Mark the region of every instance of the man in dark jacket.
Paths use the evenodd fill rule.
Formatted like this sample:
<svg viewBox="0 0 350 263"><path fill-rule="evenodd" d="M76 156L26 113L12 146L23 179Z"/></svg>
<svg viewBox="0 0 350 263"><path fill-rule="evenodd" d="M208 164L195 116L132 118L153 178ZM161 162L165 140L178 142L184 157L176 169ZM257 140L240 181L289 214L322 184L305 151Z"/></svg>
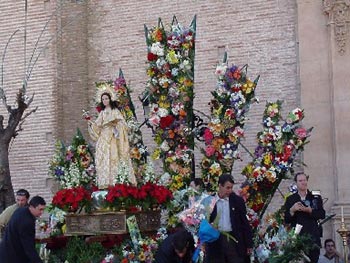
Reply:
<svg viewBox="0 0 350 263"><path fill-rule="evenodd" d="M233 188L234 182L232 176L229 174L224 174L219 177L219 189L216 195L218 200L210 217L210 222L217 226L221 233L218 240L207 244L207 249L206 262L210 263L214 263L218 262L223 263L242 263L252 252L253 245L252 230L247 218L247 212L244 200L233 192Z"/></svg>
<svg viewBox="0 0 350 263"><path fill-rule="evenodd" d="M39 196L34 196L29 203L29 207L18 208L12 216L6 228L4 237L0 244L0 258L2 263L42 263L42 262L35 248L35 224L36 218L41 216L44 210L46 204L44 199Z"/></svg>
<svg viewBox="0 0 350 263"><path fill-rule="evenodd" d="M194 250L194 240L191 234L184 229L182 229L168 236L161 244L156 254L155 259L155 263L188 263L192 262L192 257Z"/></svg>
<svg viewBox="0 0 350 263"><path fill-rule="evenodd" d="M313 243L318 245L318 247L311 250L308 254L311 260L311 263L317 263L320 253L321 242L320 237L321 232L320 227L318 224L318 219L325 219L325 211L323 208L323 204L321 196L319 194L315 195L311 193L308 189L308 180L307 176L303 173L297 173L294 179L297 185L298 191L287 198L285 204L285 222L289 224L294 227L298 224L303 226L301 230L300 234L307 234L311 236L313 240Z"/></svg>

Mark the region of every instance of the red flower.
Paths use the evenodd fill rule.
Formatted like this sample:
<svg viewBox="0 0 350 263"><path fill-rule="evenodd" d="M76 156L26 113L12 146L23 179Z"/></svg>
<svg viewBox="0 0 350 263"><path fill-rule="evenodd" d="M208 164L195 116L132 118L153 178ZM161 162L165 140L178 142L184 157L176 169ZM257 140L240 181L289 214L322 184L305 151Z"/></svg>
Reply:
<svg viewBox="0 0 350 263"><path fill-rule="evenodd" d="M149 52L147 56L148 61L156 61L158 58L158 56L150 52Z"/></svg>
<svg viewBox="0 0 350 263"><path fill-rule="evenodd" d="M88 190L81 186L79 187L67 189L63 189L57 192L53 198L52 203L55 207L56 206L61 209L68 212L76 212L79 208L83 208L84 206L88 209L90 208L91 204L91 191Z"/></svg>
<svg viewBox="0 0 350 263"><path fill-rule="evenodd" d="M99 114L102 110L103 109L99 106L97 106L96 109Z"/></svg>
<svg viewBox="0 0 350 263"><path fill-rule="evenodd" d="M169 116L161 117L160 122L160 128L163 129L167 128L168 127L173 123L175 119L174 116L171 115L167 115Z"/></svg>

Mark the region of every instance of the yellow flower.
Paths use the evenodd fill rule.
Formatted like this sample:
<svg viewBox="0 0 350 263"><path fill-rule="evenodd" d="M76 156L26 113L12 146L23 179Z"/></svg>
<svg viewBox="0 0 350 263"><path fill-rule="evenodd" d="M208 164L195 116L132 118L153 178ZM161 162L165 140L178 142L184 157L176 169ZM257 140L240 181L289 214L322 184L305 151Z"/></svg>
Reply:
<svg viewBox="0 0 350 263"><path fill-rule="evenodd" d="M190 87L194 84L193 83L190 79L186 78L184 81L184 86L186 87Z"/></svg>
<svg viewBox="0 0 350 263"><path fill-rule="evenodd" d="M147 70L147 74L148 76L153 77L155 74L154 70L151 68Z"/></svg>
<svg viewBox="0 0 350 263"><path fill-rule="evenodd" d="M263 158L263 161L264 165L269 167L270 165L271 167L272 161L272 154L270 153L266 154L265 154Z"/></svg>
<svg viewBox="0 0 350 263"><path fill-rule="evenodd" d="M139 257L138 257L141 262L146 260L146 257L144 253L142 252L140 252Z"/></svg>
<svg viewBox="0 0 350 263"><path fill-rule="evenodd" d="M243 84L242 89L243 92L247 94L251 93L254 89L255 87L255 83L251 81L248 78L245 84Z"/></svg>
<svg viewBox="0 0 350 263"><path fill-rule="evenodd" d="M60 228L62 229L62 233L65 234L66 232L66 224L65 224Z"/></svg>
<svg viewBox="0 0 350 263"><path fill-rule="evenodd" d="M160 158L161 150L158 148L156 148L153 153L152 156L152 157L154 160L158 160Z"/></svg>
<svg viewBox="0 0 350 263"><path fill-rule="evenodd" d="M175 52L175 50L171 50L170 53L169 51L166 57L167 61L169 61L170 64L178 64L179 62L178 58Z"/></svg>
<svg viewBox="0 0 350 263"><path fill-rule="evenodd" d="M224 128L224 125L221 123L216 124L211 122L211 123L208 124L208 126L212 132L216 135L219 135Z"/></svg>
<svg viewBox="0 0 350 263"><path fill-rule="evenodd" d="M130 151L130 158L137 159L139 160L141 157L141 155L139 149L137 147L133 147Z"/></svg>
<svg viewBox="0 0 350 263"><path fill-rule="evenodd" d="M254 167L252 163L250 163L245 167L244 168L242 172L243 175L249 176L253 173L253 169Z"/></svg>
<svg viewBox="0 0 350 263"><path fill-rule="evenodd" d="M276 173L274 171L268 170L265 174L267 179L272 183L274 183L276 180Z"/></svg>

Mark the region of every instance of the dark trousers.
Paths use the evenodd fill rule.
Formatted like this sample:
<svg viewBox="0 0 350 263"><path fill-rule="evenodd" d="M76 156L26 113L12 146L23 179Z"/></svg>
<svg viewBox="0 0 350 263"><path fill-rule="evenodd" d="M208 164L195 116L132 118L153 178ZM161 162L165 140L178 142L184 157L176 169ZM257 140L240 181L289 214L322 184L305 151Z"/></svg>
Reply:
<svg viewBox="0 0 350 263"><path fill-rule="evenodd" d="M208 263L242 263L244 262L244 258L238 255L237 250L237 246L235 242L231 239L228 239L227 236L220 234L220 236L218 240L214 242L206 244L206 253L205 262Z"/></svg>
<svg viewBox="0 0 350 263"><path fill-rule="evenodd" d="M306 255L310 258L311 262L309 263L317 263L319 258L320 253L320 249L319 248L315 248L311 250L310 250L308 254ZM307 262L305 259L304 262Z"/></svg>

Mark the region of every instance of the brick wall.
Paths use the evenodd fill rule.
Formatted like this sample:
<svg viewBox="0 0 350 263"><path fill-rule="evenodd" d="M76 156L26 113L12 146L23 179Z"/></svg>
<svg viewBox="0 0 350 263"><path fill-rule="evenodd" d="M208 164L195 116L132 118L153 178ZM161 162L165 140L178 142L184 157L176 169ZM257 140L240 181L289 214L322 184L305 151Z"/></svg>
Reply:
<svg viewBox="0 0 350 263"><path fill-rule="evenodd" d="M50 196L50 192L44 183L47 176L47 163L51 156L55 139L59 138L69 141L78 126L86 134L86 125L81 119L81 110L92 105L95 81L116 77L120 66L130 86L134 91L132 95L139 119L143 121L142 108L136 97L144 90L147 79L145 71L146 48L143 24L151 27L157 24L158 17L162 18L164 24L170 24L174 13L180 23L187 25L191 23L193 16L197 13L197 31L195 77L195 108L207 113L211 90L215 87L214 69L218 60L222 59L222 54L226 50L229 56L229 62L240 65L249 64L248 73L251 79L261 75L257 91L261 104L253 105L249 115L250 119L246 126L247 132L244 144L251 150L255 145L255 134L260 128L260 122L266 100L285 100L285 109L289 110L299 104L299 97L296 32L296 8L294 0L286 0L194 1L138 1L92 0L87 4L82 1L31 1L29 22L31 30L31 38L35 38L49 16L56 8L60 7L59 15L50 23L49 30L51 34L74 18L73 23L63 28L62 33L57 35L57 39L38 61L29 91L37 93L33 104L40 106L38 112L31 116L11 148L10 161L14 188L26 187L33 192ZM9 15L0 17L0 50L3 50L6 40L13 30L23 25L24 12L16 0L6 0L0 2L0 13ZM19 41L8 55L9 61L5 72L9 93L13 95L20 83L20 70L24 60ZM243 161L235 164L235 173L238 180L240 168L250 160L249 155L242 153ZM151 147L153 143L149 130L144 128L145 144ZM198 164L201 157L197 154Z"/></svg>

